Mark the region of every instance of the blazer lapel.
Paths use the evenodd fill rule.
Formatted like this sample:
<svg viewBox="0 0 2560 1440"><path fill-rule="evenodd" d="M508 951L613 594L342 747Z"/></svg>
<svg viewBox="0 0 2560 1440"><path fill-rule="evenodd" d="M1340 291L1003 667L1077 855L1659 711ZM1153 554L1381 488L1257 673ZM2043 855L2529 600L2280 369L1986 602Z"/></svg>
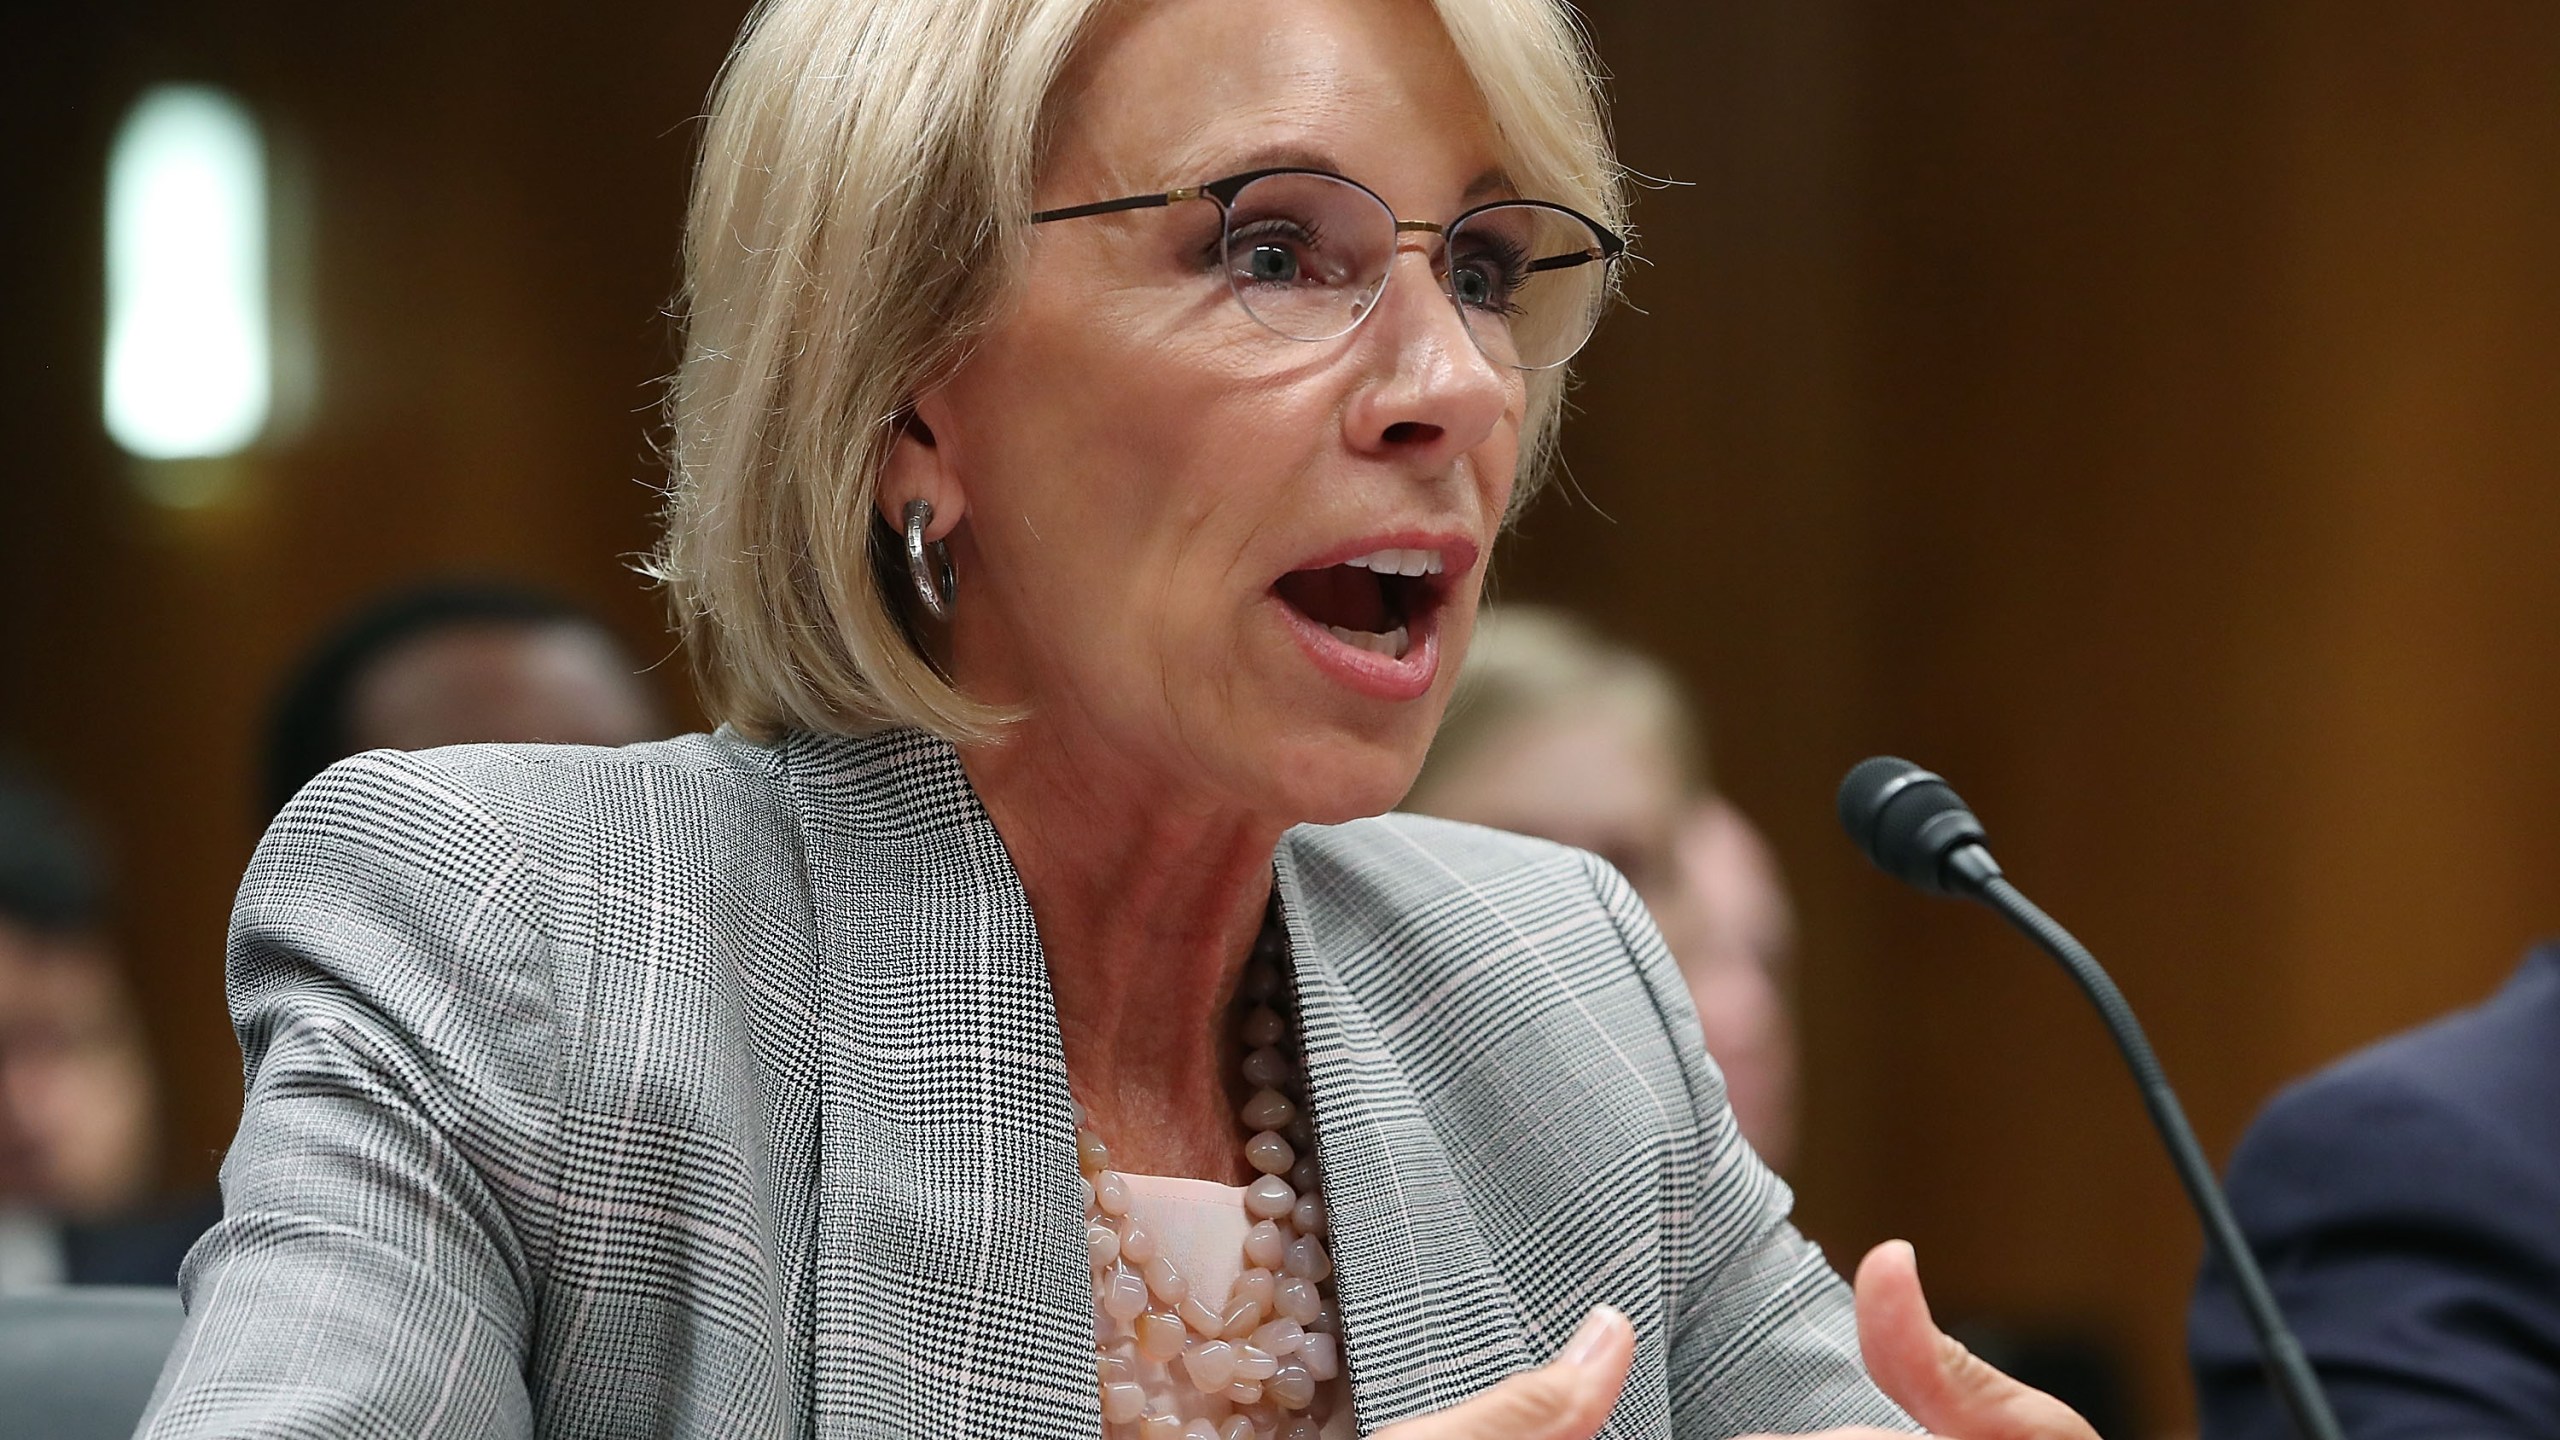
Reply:
<svg viewBox="0 0 2560 1440"><path fill-rule="evenodd" d="M1301 1030L1316 1118L1342 1328L1362 1432L1458 1403L1529 1364L1518 1306L1492 1256L1439 1134L1361 997L1383 989L1371 979L1398 964L1380 925L1393 917L1365 908L1323 874L1307 873L1285 839L1277 857L1278 888L1293 951Z"/></svg>
<svg viewBox="0 0 2560 1440"><path fill-rule="evenodd" d="M819 932L825 1086L821 1095L812 1416L818 1436L1097 1436L1091 1303L1064 1057L1032 913L1000 841L950 747L914 731L850 740L800 736L787 743L785 770L798 797Z"/></svg>

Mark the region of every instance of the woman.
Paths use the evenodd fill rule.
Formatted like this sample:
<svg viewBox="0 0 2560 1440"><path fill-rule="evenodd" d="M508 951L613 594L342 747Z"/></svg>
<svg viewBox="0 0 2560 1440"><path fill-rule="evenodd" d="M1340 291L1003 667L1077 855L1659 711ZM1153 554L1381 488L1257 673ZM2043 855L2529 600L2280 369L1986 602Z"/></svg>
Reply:
<svg viewBox="0 0 2560 1440"><path fill-rule="evenodd" d="M678 480L663 563L726 727L718 735L617 751L480 747L351 761L306 790L265 839L238 906L230 973L251 1095L226 1171L228 1218L190 1260L191 1319L146 1422L152 1434L676 1434L1292 1436L1409 1422L1399 1436L1564 1435L1665 1434L1903 1421L1856 1363L1848 1294L1783 1222L1784 1190L1738 1145L1670 964L1623 883L1579 854L1460 828L1375 820L1412 780L1466 641L1485 556L1552 430L1557 377L1603 291L1618 205L1592 90L1563 12L1542 0L1136 0L774 0L739 44L715 101L691 220L686 364L673 401ZM1899 1251L1878 1264L1883 1378L1932 1417L1895 1364L1949 1385ZM1460 217L1514 199L1563 208Z"/></svg>

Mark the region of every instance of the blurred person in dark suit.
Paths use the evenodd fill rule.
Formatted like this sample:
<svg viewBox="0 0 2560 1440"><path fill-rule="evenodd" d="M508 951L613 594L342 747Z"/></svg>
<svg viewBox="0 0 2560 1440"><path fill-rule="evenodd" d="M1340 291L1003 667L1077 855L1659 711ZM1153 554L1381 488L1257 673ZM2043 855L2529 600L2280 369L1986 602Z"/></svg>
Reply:
<svg viewBox="0 0 2560 1440"><path fill-rule="evenodd" d="M273 816L307 782L335 761L373 749L420 750L461 743L536 742L614 746L662 737L669 729L633 658L601 620L541 592L493 582L443 582L390 593L345 619L313 649L287 684L273 714L264 764L266 816Z"/></svg>
<svg viewBox="0 0 2560 1440"><path fill-rule="evenodd" d="M209 1197L164 1200L152 1194L159 1131L154 1072L124 976L105 932L107 876L94 844L66 803L25 778L0 770L0 1292L61 1284L172 1284L187 1246L216 1216Z"/></svg>
<svg viewBox="0 0 2560 1440"><path fill-rule="evenodd" d="M1675 677L1660 663L1556 609L1514 604L1488 612L1465 662L1456 695L1404 809L1556 841L1599 854L1629 879L1662 930L1690 991L1709 1052L1723 1070L1731 1105L1745 1137L1772 1167L1783 1172L1794 1154L1796 1047L1786 981L1794 940L1794 914L1773 852L1750 820L1708 784L1702 723Z"/></svg>
<svg viewBox="0 0 2560 1440"><path fill-rule="evenodd" d="M2483 1004L2375 1045L2283 1091L2258 1118L2233 1157L2227 1183L2232 1204L2276 1296L2353 1440L2399 1437L2547 1437L2560 1435L2560 943L2534 950L2503 989ZM2291 1434L2281 1403L2268 1387L2224 1269L2207 1263L2190 1309L2189 1334L2203 1440L2281 1440Z"/></svg>

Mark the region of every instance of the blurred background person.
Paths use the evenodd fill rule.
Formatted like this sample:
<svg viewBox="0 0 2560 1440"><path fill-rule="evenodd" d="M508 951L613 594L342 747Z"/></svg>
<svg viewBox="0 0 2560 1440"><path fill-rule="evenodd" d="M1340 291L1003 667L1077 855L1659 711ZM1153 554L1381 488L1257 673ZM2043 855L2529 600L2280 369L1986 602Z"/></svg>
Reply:
<svg viewBox="0 0 2560 1440"><path fill-rule="evenodd" d="M1795 1038L1786 984L1795 920L1773 851L1745 815L1711 789L1699 714L1667 667L1559 610L1515 604L1486 612L1448 714L1404 809L1557 841L1601 855L1627 877L1656 919L1687 981L1709 1051L1725 1074L1731 1104L1744 1135L1772 1167L1785 1172L1795 1148Z"/></svg>
<svg viewBox="0 0 2560 1440"><path fill-rule="evenodd" d="M87 828L61 798L11 770L0 769L0 1293L61 1284L172 1284L186 1248L214 1217L218 1206L209 1194L164 1199L153 1193L160 1136L154 1067L106 926L107 871Z"/></svg>
<svg viewBox="0 0 2560 1440"><path fill-rule="evenodd" d="M392 592L349 616L319 642L290 679L273 712L264 762L265 815L271 817L308 781L338 759L378 748L413 750L476 742L530 742L616 746L661 737L671 728L632 656L601 620L542 592L498 583L448 581Z"/></svg>
<svg viewBox="0 0 2560 1440"><path fill-rule="evenodd" d="M2352 1055L2281 1093L2251 1127L2232 1160L2227 1185L2234 1211L2348 1436L2361 1440L2400 1436L2537 1437L2560 1435L2560 943L2537 949L2490 1000ZM2293 1433L2283 1405L2269 1387L2225 1269L2207 1260L2189 1314L2203 1440L2284 1440Z"/></svg>

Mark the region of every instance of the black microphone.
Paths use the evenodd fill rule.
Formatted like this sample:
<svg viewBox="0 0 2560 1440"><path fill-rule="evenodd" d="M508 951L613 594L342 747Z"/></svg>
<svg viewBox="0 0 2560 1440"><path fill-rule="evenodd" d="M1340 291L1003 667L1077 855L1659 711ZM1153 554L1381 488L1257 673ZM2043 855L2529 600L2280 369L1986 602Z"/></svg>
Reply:
<svg viewBox="0 0 2560 1440"><path fill-rule="evenodd" d="M1853 841L1884 871L1926 892L1974 898L1990 906L2064 967L2099 1012L2140 1088L2142 1098L2214 1250L2231 1272L2265 1364L2303 1440L2341 1440L2338 1424L2298 1343L2283 1318L2142 1028L2111 979L2085 947L2006 880L1987 848L1985 829L1943 778L1908 761L1875 756L1852 767L1838 791L1838 814Z"/></svg>

